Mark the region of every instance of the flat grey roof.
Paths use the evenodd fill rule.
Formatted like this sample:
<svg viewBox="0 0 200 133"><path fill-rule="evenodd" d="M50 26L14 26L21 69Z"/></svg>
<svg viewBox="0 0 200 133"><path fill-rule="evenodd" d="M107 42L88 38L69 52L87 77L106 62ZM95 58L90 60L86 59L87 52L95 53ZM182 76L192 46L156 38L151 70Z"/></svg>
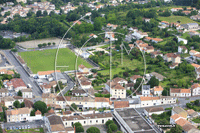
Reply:
<svg viewBox="0 0 200 133"><path fill-rule="evenodd" d="M116 111L122 118L131 129L134 133L156 133L146 121L138 114L134 108L125 108L121 109L115 109Z"/></svg>

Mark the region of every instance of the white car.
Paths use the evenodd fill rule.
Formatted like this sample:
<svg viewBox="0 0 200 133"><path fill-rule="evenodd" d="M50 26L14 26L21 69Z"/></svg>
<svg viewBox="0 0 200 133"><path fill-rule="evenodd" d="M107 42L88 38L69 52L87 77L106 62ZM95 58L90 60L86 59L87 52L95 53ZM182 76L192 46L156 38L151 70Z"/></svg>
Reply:
<svg viewBox="0 0 200 133"><path fill-rule="evenodd" d="M29 84L27 84L28 89L29 88L31 88L33 87Z"/></svg>

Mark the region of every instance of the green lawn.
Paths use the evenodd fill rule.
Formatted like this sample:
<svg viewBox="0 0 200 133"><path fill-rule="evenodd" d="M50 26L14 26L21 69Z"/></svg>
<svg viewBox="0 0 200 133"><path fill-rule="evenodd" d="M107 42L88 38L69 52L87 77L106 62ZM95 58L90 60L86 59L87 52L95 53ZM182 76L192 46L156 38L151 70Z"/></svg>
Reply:
<svg viewBox="0 0 200 133"><path fill-rule="evenodd" d="M167 17L160 17L159 15L158 19L162 21L166 21L170 23L175 22L177 22L179 20L181 24L192 23L199 23L197 22L196 22L189 18L184 16L172 16L174 15Z"/></svg>
<svg viewBox="0 0 200 133"><path fill-rule="evenodd" d="M186 32L187 33L182 33L184 34L180 37L185 39L186 39L186 38L191 36Z"/></svg>
<svg viewBox="0 0 200 133"><path fill-rule="evenodd" d="M103 86L104 88L105 86L106 85L101 85L99 86L94 86L94 89L97 90L101 90Z"/></svg>
<svg viewBox="0 0 200 133"><path fill-rule="evenodd" d="M49 49L47 50L40 51L22 52L18 53L25 61L27 64L31 69L33 73L38 73L36 72L41 71L54 70L55 68L55 60L57 49ZM77 56L69 49L67 48L61 48L63 49L59 49L58 53L56 66L69 66L68 68L64 67L66 68L60 67L62 68L56 68L62 71L71 70L75 70L75 65ZM89 68L93 67L88 63L88 62L83 59L79 57L77 61L78 65L82 64Z"/></svg>

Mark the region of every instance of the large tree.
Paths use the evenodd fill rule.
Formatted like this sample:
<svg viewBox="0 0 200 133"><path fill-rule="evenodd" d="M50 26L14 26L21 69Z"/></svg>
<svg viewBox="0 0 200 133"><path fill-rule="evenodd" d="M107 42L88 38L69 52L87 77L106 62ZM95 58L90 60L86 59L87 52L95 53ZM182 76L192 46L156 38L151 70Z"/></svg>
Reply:
<svg viewBox="0 0 200 133"><path fill-rule="evenodd" d="M148 83L148 86L149 84L152 89L154 86L158 86L159 84L159 80L154 76L152 77L151 78Z"/></svg>
<svg viewBox="0 0 200 133"><path fill-rule="evenodd" d="M176 126L170 129L170 133L182 133L183 130L181 126L176 124Z"/></svg>
<svg viewBox="0 0 200 133"><path fill-rule="evenodd" d="M18 96L22 96L22 93L20 89L17 94Z"/></svg>
<svg viewBox="0 0 200 133"><path fill-rule="evenodd" d="M34 109L37 110L41 111L42 115L43 114L47 112L47 106L44 102L40 101L38 101L34 103Z"/></svg>
<svg viewBox="0 0 200 133"><path fill-rule="evenodd" d="M20 103L17 99L13 104L13 106L15 106L17 108L21 108L21 104Z"/></svg>

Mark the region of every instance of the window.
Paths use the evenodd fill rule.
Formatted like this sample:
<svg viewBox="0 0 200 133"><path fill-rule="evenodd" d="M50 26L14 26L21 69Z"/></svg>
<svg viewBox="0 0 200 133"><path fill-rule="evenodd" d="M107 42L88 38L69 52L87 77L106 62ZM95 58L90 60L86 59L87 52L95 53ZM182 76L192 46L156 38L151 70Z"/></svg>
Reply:
<svg viewBox="0 0 200 133"><path fill-rule="evenodd" d="M73 126L73 122L72 121L71 126Z"/></svg>
<svg viewBox="0 0 200 133"><path fill-rule="evenodd" d="M122 92L122 94L123 94L123 93Z"/></svg>
<svg viewBox="0 0 200 133"><path fill-rule="evenodd" d="M104 123L104 120L102 120L102 123Z"/></svg>
<svg viewBox="0 0 200 133"><path fill-rule="evenodd" d="M90 120L90 123L92 123L92 120Z"/></svg>
<svg viewBox="0 0 200 133"><path fill-rule="evenodd" d="M84 125L86 122L87 121L84 121Z"/></svg>
<svg viewBox="0 0 200 133"><path fill-rule="evenodd" d="M96 123L98 123L98 120L96 120Z"/></svg>

